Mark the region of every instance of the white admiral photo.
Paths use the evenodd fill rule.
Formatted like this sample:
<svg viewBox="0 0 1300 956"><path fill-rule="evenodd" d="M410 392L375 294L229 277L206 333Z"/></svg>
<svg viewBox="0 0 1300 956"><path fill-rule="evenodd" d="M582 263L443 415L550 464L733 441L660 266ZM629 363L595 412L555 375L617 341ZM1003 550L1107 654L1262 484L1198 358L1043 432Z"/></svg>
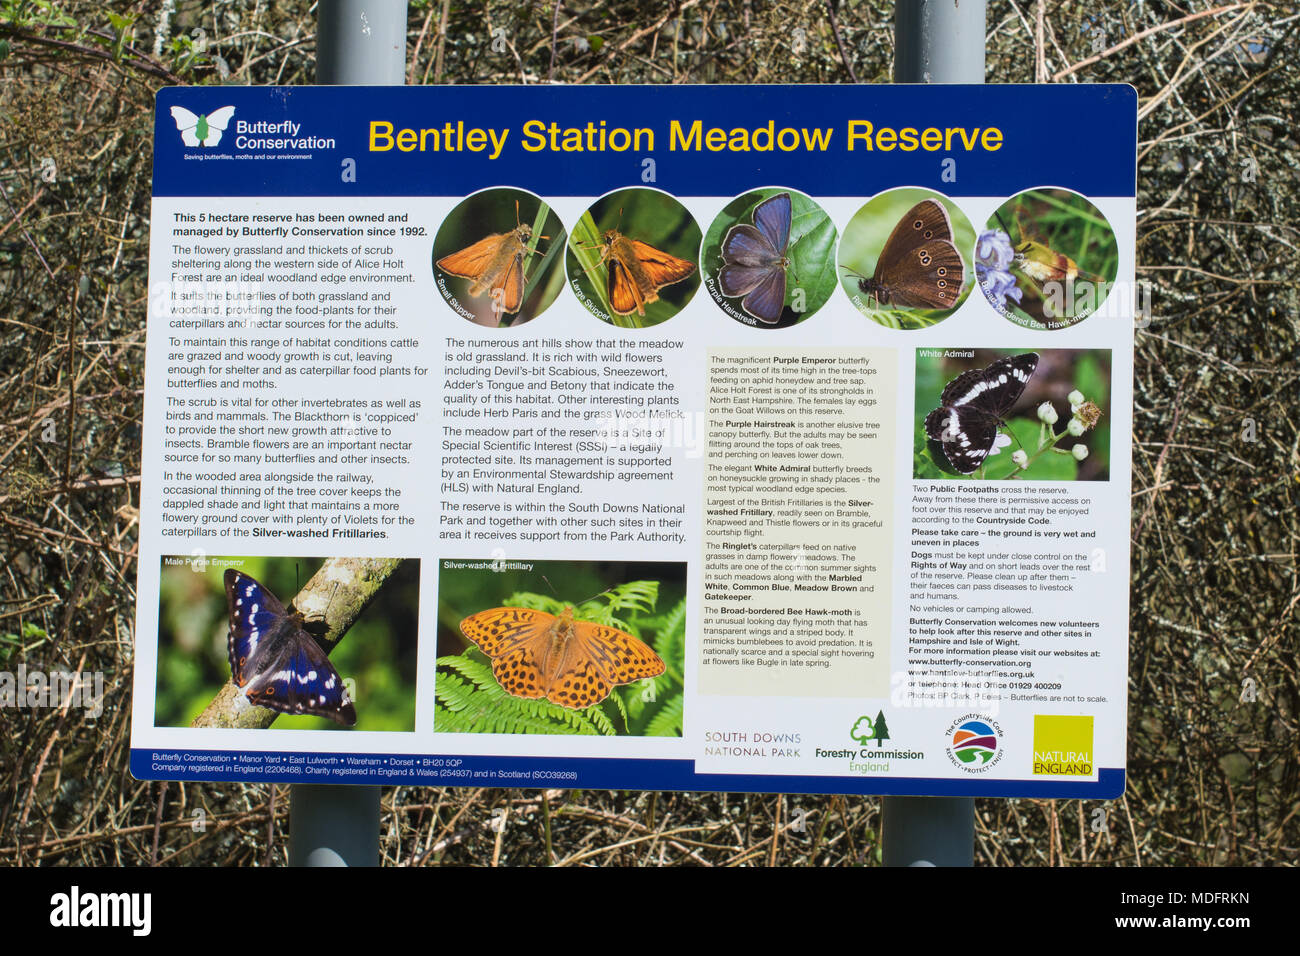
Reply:
<svg viewBox="0 0 1300 956"><path fill-rule="evenodd" d="M1109 350L1049 350L927 349L916 350L916 431L912 477L1043 480L1104 480L1109 477L1109 422L1111 360Z"/></svg>

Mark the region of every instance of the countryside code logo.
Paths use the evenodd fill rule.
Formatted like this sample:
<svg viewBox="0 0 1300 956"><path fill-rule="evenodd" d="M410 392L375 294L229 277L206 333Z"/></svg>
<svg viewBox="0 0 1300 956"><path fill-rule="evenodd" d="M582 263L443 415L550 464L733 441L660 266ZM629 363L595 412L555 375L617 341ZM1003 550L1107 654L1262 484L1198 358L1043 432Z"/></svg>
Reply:
<svg viewBox="0 0 1300 956"><path fill-rule="evenodd" d="M1000 761L1003 755L1001 744L1002 729L996 721L986 715L971 713L958 718L947 729L949 744L945 749L947 756L954 765L969 773L977 774L986 772Z"/></svg>

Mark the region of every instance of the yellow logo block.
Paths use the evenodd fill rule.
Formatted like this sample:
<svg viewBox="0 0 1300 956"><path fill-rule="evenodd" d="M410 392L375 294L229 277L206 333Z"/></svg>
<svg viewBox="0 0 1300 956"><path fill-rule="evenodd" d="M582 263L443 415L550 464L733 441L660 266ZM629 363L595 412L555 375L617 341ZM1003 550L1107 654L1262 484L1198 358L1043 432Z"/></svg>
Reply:
<svg viewBox="0 0 1300 956"><path fill-rule="evenodd" d="M1093 738L1094 716L1056 715L1035 715L1033 741L1033 774L1052 776L1094 776Z"/></svg>

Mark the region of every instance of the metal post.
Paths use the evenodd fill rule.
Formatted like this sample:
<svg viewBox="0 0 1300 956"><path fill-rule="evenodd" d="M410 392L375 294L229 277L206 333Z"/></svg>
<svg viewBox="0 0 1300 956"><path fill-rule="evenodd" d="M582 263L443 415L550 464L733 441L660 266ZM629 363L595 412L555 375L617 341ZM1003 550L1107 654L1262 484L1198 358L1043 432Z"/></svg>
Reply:
<svg viewBox="0 0 1300 956"><path fill-rule="evenodd" d="M983 83L985 67L985 36L986 0L896 0L895 60L894 81L901 83Z"/></svg>
<svg viewBox="0 0 1300 956"><path fill-rule="evenodd" d="M318 11L316 81L322 85L404 85L406 61L407 0L320 0Z"/></svg>
<svg viewBox="0 0 1300 956"><path fill-rule="evenodd" d="M883 861L886 866L935 866L968 867L973 865L974 831L974 798L950 797L895 797L884 797L882 837Z"/></svg>
<svg viewBox="0 0 1300 956"><path fill-rule="evenodd" d="M984 83L986 0L896 0L895 64L894 78L897 83ZM974 846L974 798L952 797L884 797L882 837L884 860L886 866L972 866Z"/></svg>
<svg viewBox="0 0 1300 956"><path fill-rule="evenodd" d="M376 866L379 861L379 820L380 788L376 786L356 786L295 784L291 786L289 865L297 867Z"/></svg>
<svg viewBox="0 0 1300 956"><path fill-rule="evenodd" d="M364 0L320 0L317 23L317 82L323 85L401 85L405 82L407 14L407 0L383 0L377 3ZM291 787L289 861L291 866L376 866L379 862L380 790L379 786L309 785L296 784Z"/></svg>

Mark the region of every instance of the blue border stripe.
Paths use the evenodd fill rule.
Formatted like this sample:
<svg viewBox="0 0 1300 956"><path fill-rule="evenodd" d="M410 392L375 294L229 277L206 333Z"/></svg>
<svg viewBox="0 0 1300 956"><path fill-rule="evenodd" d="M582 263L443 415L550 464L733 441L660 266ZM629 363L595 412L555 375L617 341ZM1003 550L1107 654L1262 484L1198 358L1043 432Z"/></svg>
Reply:
<svg viewBox="0 0 1300 956"><path fill-rule="evenodd" d="M411 754L320 754L303 752L229 751L160 748L131 750L131 774L140 780L439 786L480 786L576 789L767 792L774 793L1109 799L1119 797L1125 789L1125 772L1121 769L1100 768L1097 781L1037 780L985 780L974 777L940 778L806 776L696 773L691 760L608 758L555 758L495 757ZM349 757L359 761L413 760L416 768L395 768L364 776L306 772L307 758L334 760L345 766ZM155 754L178 754L191 757L185 769L155 769ZM239 756L275 762L275 771L263 765L234 763ZM419 769L422 761L457 761L456 767ZM174 767L181 762L163 759L157 762Z"/></svg>

